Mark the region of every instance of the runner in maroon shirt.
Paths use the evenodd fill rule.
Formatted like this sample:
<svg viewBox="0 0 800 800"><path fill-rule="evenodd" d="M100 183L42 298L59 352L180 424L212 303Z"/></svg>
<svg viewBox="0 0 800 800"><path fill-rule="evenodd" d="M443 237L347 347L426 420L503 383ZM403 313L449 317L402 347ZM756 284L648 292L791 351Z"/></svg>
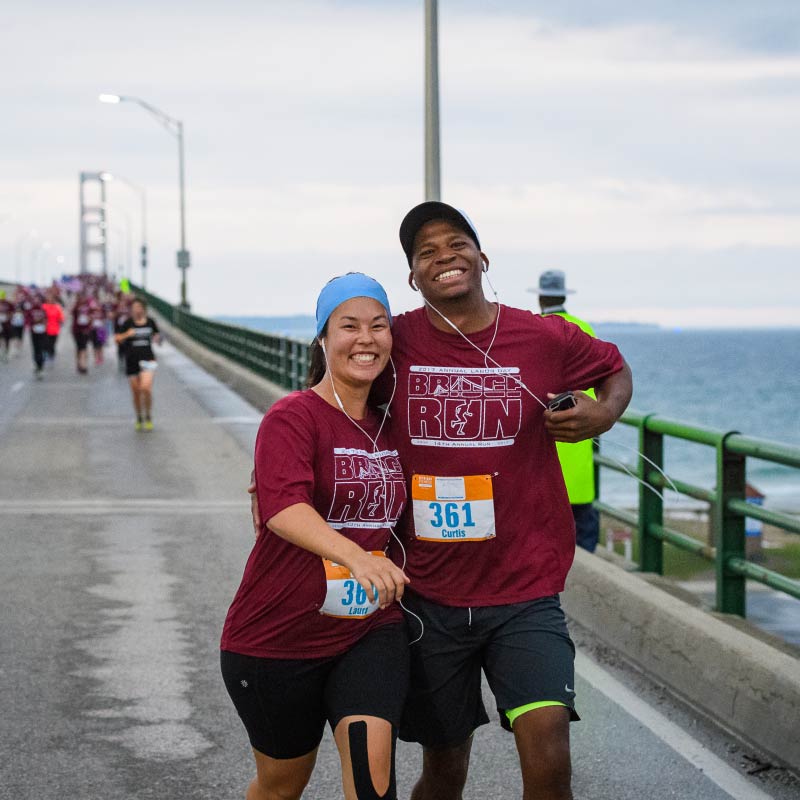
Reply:
<svg viewBox="0 0 800 800"><path fill-rule="evenodd" d="M26 298L25 293L21 287L19 287L12 302L13 308L11 315L11 328L10 355L16 357L20 355L21 351L23 334L26 322L26 312L30 307L29 302L27 310L25 307Z"/></svg>
<svg viewBox="0 0 800 800"><path fill-rule="evenodd" d="M91 310L91 328L90 339L93 349L95 366L99 366L103 364L104 360L104 349L107 339L106 313L103 305L96 301Z"/></svg>
<svg viewBox="0 0 800 800"><path fill-rule="evenodd" d="M255 447L255 489L265 524L257 527L257 539L223 629L221 663L226 686L249 735L258 770L247 797L300 797L312 772L326 720L331 725L343 765L342 778L345 798L395 798L394 745L408 683L408 644L399 601L408 579L386 555L392 528L406 502L405 484L397 453L387 436L386 416L367 406L370 387L390 359L391 316L383 288L368 276L353 273L331 281L322 291L317 308L317 347L306 392L295 392L273 405L261 423Z"/></svg>
<svg viewBox="0 0 800 800"><path fill-rule="evenodd" d="M409 211L400 227L400 239L410 267L409 284L421 293L426 306L396 319L393 355L397 374L397 393L391 406L401 459L410 483L410 507L402 526L411 583L405 604L425 625L409 618L410 634L421 639L411 647L412 677L401 737L424 744L423 772L413 792L413 800L458 800L465 785L473 730L489 721L481 697L481 668L486 673L504 726L515 734L526 795L570 799L569 719L574 719L574 649L558 599L575 553L575 530L554 442L589 439L609 429L624 411L631 396L631 372L613 345L592 338L558 317L543 318L487 300L481 281L490 264L466 215L445 203L427 202ZM575 408L554 412L544 408L549 399L565 391L575 392ZM597 402L577 390L596 387Z"/></svg>
<svg viewBox="0 0 800 800"><path fill-rule="evenodd" d="M46 331L47 327L47 314L43 306L43 299L39 294L32 296L30 306L26 314L26 323L30 331L36 379L41 379L46 352L48 348Z"/></svg>
<svg viewBox="0 0 800 800"><path fill-rule="evenodd" d="M92 314L95 303L89 295L79 294L75 301L72 313L72 332L76 348L76 361L77 371L81 374L86 374L88 370L87 348L92 328Z"/></svg>

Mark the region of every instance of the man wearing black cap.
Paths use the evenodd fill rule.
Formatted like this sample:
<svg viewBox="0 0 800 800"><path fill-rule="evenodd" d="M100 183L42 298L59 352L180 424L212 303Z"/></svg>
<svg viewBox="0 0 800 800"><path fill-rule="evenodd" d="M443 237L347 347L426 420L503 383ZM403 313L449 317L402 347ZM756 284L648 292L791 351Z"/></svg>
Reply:
<svg viewBox="0 0 800 800"><path fill-rule="evenodd" d="M570 798L569 720L578 718L574 708L574 650L558 599L574 556L575 530L554 441L581 441L607 431L623 412L631 396L631 372L614 345L595 339L557 316L543 317L487 300L481 283L490 263L467 215L443 202L426 202L409 211L400 227L400 239L410 267L409 285L422 296L424 307L397 317L393 330L397 386L391 410L412 506L397 531L405 546L410 585L405 597L411 641L412 690L400 736L425 747L422 773L411 800L459 800L465 784L473 732L489 720L481 697L481 669L486 673L504 728L513 731L520 757L525 798ZM554 412L544 407L557 394L595 386L597 401L577 392L574 407Z"/></svg>

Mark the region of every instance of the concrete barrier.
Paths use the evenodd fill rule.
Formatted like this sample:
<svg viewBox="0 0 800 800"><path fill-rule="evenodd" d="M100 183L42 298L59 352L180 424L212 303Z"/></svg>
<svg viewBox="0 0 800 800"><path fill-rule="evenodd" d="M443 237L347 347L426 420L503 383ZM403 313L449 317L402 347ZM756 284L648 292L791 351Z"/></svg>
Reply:
<svg viewBox="0 0 800 800"><path fill-rule="evenodd" d="M685 601L635 573L579 549L561 601L567 614L682 698L761 751L794 770L800 769L800 660L794 647L766 641L769 637L741 620L709 612Z"/></svg>
<svg viewBox="0 0 800 800"><path fill-rule="evenodd" d="M578 549L562 600L566 614L692 705L768 756L795 770L800 769L800 661L796 649L765 640L770 638L740 619L713 614L677 596L647 577L626 570L610 561ZM179 349L263 412L287 391L197 343L154 313L169 340Z"/></svg>

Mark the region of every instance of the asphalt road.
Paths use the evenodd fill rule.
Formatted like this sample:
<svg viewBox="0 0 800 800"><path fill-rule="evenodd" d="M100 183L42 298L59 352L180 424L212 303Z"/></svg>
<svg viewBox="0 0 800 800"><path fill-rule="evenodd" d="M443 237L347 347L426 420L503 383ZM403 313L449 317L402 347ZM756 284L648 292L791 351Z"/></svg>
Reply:
<svg viewBox="0 0 800 800"><path fill-rule="evenodd" d="M127 385L108 347L106 364L81 377L75 373L67 335L62 335L57 363L34 381L27 344L22 357L0 367L0 585L3 589L0 631L0 798L39 800L129 798L240 799L254 769L246 738L218 674L218 643L221 626L252 543L246 487L259 415L255 410L168 345L159 351L160 367L155 376L154 432L135 432ZM757 755L694 714L602 646L591 632L572 628L579 650L577 693L582 721L572 727L575 798L684 798L695 800L800 798L800 784L789 773L759 760ZM522 794L513 739L495 722L477 732L466 798L520 798ZM318 800L340 797L338 759L327 735L306 798ZM419 748L401 743L397 751L400 797L407 798L421 762Z"/></svg>

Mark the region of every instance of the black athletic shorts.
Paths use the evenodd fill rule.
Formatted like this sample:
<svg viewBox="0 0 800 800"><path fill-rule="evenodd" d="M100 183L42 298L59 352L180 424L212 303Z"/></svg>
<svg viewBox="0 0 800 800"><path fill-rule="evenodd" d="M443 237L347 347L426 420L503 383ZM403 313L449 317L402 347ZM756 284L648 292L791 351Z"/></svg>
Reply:
<svg viewBox="0 0 800 800"><path fill-rule="evenodd" d="M389 721L396 730L399 726L408 687L408 643L404 623L382 626L367 634L345 653L329 658L283 660L246 656L222 650L221 669L226 688L246 729L252 748L275 759L297 758L314 750L322 740L326 720L333 730L344 717L355 715L373 716Z"/></svg>
<svg viewBox="0 0 800 800"><path fill-rule="evenodd" d="M405 607L422 619L424 630L421 640L411 645L411 686L399 734L401 739L435 749L454 747L466 741L478 727L489 722L481 691L481 670L485 675L494 695L502 727L512 730L505 712L533 703L561 703L569 709L571 720L579 719L574 709L574 646L567 629L566 620L557 595L517 604L468 608L441 606L407 590L403 599ZM419 636L421 623L409 614L406 618L411 642Z"/></svg>
<svg viewBox="0 0 800 800"><path fill-rule="evenodd" d="M24 326L12 326L11 330L10 339L22 339L23 336Z"/></svg>
<svg viewBox="0 0 800 800"><path fill-rule="evenodd" d="M73 336L77 350L80 351L86 350L89 342L90 336L89 331L73 330Z"/></svg>

